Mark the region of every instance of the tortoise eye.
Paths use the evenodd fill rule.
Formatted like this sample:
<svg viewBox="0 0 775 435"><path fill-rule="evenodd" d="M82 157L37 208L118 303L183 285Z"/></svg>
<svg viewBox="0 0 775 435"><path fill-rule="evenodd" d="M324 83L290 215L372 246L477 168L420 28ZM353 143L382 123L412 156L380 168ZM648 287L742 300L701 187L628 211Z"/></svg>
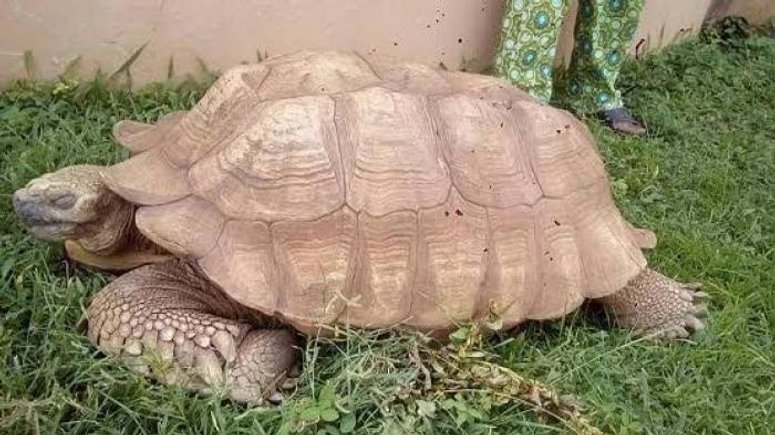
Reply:
<svg viewBox="0 0 775 435"><path fill-rule="evenodd" d="M55 198L51 201L54 206L63 210L72 208L76 202L76 197L71 193L66 193Z"/></svg>

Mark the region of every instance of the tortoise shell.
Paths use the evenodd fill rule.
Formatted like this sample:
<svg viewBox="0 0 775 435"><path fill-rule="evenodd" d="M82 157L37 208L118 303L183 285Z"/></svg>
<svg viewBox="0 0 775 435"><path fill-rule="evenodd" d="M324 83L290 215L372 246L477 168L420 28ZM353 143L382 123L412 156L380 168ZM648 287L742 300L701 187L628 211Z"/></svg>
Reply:
<svg viewBox="0 0 775 435"><path fill-rule="evenodd" d="M115 138L137 154L105 171L110 189L138 206L135 223L147 237L178 256L191 259L235 301L308 331L320 324L347 324L365 327L385 327L403 324L423 330L447 329L457 323L499 316L507 327L527 319L555 318L574 310L584 299L605 296L623 288L646 264L632 227L623 219L612 200L604 167L587 128L567 112L539 103L500 79L415 65L370 62L351 52L302 52L232 69L222 76L191 111L172 114L152 126L123 120L114 129Z"/></svg>

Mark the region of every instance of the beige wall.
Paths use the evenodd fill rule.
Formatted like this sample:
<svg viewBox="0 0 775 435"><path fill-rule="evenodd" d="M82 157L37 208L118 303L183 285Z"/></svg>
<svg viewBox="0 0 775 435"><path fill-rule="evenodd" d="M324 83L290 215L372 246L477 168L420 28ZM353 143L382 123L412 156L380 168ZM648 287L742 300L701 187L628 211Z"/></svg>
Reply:
<svg viewBox="0 0 775 435"><path fill-rule="evenodd" d="M98 66L109 73L127 59L135 49L147 42L147 47L131 68L134 83L165 79L171 57L176 77L201 71L197 58L201 58L210 69L222 69L238 63L255 61L257 51L276 55L303 48L355 49L364 54L396 57L432 64L442 62L450 68L482 69L488 66L496 43L504 0L148 0L0 0L0 83L25 75L24 51L29 50L32 54L35 76L45 78L56 77L74 57L81 56L79 71L82 76L91 77ZM719 5L719 0L647 0L633 47L654 48L696 32L712 4ZM566 21L560 57L568 58L572 42L572 13ZM775 0L764 0L754 14L774 13ZM737 0L723 0L726 9L731 11Z"/></svg>
<svg viewBox="0 0 775 435"><path fill-rule="evenodd" d="M759 25L764 24L775 17L775 0L714 0L708 11L708 18L713 19L717 19L726 16L742 16L747 18L751 24L755 24Z"/></svg>

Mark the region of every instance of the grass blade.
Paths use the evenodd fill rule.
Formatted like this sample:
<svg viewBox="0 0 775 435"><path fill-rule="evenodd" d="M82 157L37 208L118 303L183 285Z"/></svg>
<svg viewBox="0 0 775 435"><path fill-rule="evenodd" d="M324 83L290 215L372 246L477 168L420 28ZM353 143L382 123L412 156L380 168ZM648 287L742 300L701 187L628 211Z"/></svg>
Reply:
<svg viewBox="0 0 775 435"><path fill-rule="evenodd" d="M74 79L77 75L78 70L80 66L80 62L82 57L83 56L79 55L68 61L63 71L60 75L61 78L66 79Z"/></svg>
<svg viewBox="0 0 775 435"><path fill-rule="evenodd" d="M145 48L148 44L148 42L146 42L133 52L131 56L124 61L119 68L114 71L108 78L108 82L111 82L124 73L128 75L129 69L132 65L139 57L142 53Z"/></svg>
<svg viewBox="0 0 775 435"><path fill-rule="evenodd" d="M31 50L25 50L23 54L23 61L26 75L27 79L31 80L35 78L35 64L32 52Z"/></svg>
<svg viewBox="0 0 775 435"><path fill-rule="evenodd" d="M171 55L168 62L167 73L167 81L171 80L174 76L174 59Z"/></svg>

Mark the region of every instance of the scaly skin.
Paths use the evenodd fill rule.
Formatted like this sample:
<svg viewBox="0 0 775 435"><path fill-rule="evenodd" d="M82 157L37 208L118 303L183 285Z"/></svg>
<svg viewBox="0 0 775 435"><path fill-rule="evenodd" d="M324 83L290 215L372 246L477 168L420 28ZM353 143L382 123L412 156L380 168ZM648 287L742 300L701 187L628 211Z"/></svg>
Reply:
<svg viewBox="0 0 775 435"><path fill-rule="evenodd" d="M179 260L141 267L114 280L95 296L86 312L89 339L106 352L117 357L139 372L153 376L164 383L173 383L196 389L220 392L237 401L254 402L270 396L298 359L295 335L290 330L271 328L271 319L265 319L234 302L202 276L198 268Z"/></svg>
<svg viewBox="0 0 775 435"><path fill-rule="evenodd" d="M706 293L698 291L699 284L681 284L651 269L647 268L631 281L621 290L600 300L612 313L618 326L635 330L636 334L657 338L684 338L689 336L691 332L703 329L704 325L700 319L705 313L705 308L701 302L707 297Z"/></svg>

